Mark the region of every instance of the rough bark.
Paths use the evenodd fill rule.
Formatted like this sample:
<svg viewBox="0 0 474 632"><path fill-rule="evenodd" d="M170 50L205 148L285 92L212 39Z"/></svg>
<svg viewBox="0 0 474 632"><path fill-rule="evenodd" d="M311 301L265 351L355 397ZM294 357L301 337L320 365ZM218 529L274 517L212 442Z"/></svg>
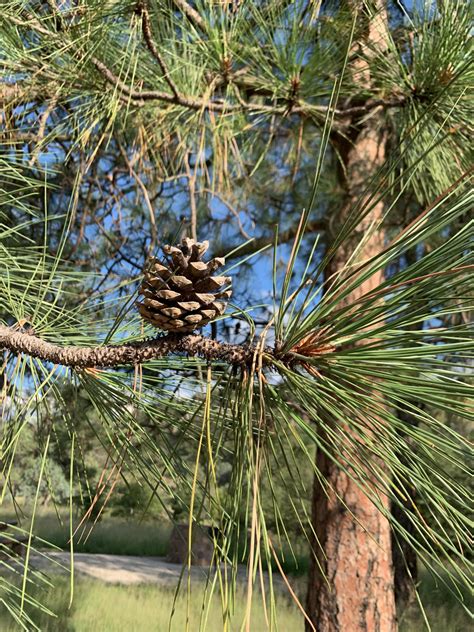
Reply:
<svg viewBox="0 0 474 632"><path fill-rule="evenodd" d="M318 452L316 458L317 467L326 483L322 485L318 476L314 479L312 506L312 519L316 537L312 543L311 563L308 581L307 612L314 627L307 623L307 630L315 629L319 632L396 632L397 628L391 546L391 531L389 522L347 474L322 452ZM363 121L355 119L351 121L352 136L336 139L341 166L340 181L345 190L345 202L338 219L341 225L363 197L367 182L384 163L388 136L382 113ZM358 245L363 241L357 260L361 261L376 255L383 247L384 237L382 227L383 203L379 201L359 223L352 238L339 247L327 270L328 277L342 270ZM371 15L363 14L366 20L365 41L371 43L371 50L383 49L386 38L387 18L382 3L375 3L379 11ZM380 284L384 274L379 271L343 300L346 305L351 303ZM350 70L355 80L362 82L367 90L371 84L370 71L367 64L356 55ZM353 48L369 57L371 52L364 51L364 38ZM351 2L355 10L361 7L361 2ZM389 498L380 501L389 509ZM366 475L370 482L370 471Z"/></svg>
<svg viewBox="0 0 474 632"><path fill-rule="evenodd" d="M171 333L152 339L118 345L106 345L94 347L64 346L53 344L27 331L19 331L14 328L0 325L0 350L7 350L16 355L24 354L60 365L79 368L110 367L125 365L135 365L173 353L183 353L190 356L200 356L208 360L225 362L229 364L238 365L251 363L256 353L263 353L262 364L269 364L275 355L271 349L265 348L260 351L254 346L246 344L236 345L221 342L196 334L185 334ZM285 357L281 355L280 360L285 361Z"/></svg>
<svg viewBox="0 0 474 632"><path fill-rule="evenodd" d="M393 632L397 630L391 549L391 534L389 522L352 480L323 453L317 453L317 467L328 484L324 488L316 478L313 491L312 518L317 538L313 545L313 555L308 584L307 611L318 632ZM353 195L365 170L375 169L383 162L386 133L373 120L370 126L361 130L346 158L347 174L352 179L350 191ZM359 226L356 243L372 231L360 253L361 260L375 255L383 246L383 232L372 229L382 220L383 204L379 202ZM353 251L354 243L346 243L336 254L328 271L329 275L341 270ZM375 274L344 300L350 303L382 283L382 272ZM387 511L390 503L388 498L384 500Z"/></svg>

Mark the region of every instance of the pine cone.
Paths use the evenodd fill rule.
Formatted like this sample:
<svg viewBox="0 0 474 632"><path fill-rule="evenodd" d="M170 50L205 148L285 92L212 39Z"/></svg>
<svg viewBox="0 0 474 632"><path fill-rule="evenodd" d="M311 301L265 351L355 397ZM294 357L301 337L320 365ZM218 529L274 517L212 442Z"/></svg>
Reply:
<svg viewBox="0 0 474 632"><path fill-rule="evenodd" d="M224 258L215 258L207 262L202 261L202 257L209 247L209 241L197 242L189 238L184 238L179 246L164 246L163 251L167 257L163 262L153 258L147 262L140 291L143 299L137 303L139 312L144 319L156 327L171 332L190 332L207 324L225 311L227 301L231 295L231 277L223 276L212 276L215 271L225 263Z"/></svg>

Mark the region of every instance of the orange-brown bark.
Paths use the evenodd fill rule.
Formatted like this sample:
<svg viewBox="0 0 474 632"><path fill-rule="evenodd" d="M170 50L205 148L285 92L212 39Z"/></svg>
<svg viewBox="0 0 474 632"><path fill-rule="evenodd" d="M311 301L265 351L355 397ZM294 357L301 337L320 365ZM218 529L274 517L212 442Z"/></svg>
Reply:
<svg viewBox="0 0 474 632"><path fill-rule="evenodd" d="M316 536L312 544L312 557L308 582L307 611L314 628L307 624L307 630L315 629L319 632L396 632L397 628L391 547L391 534L389 522L353 480L322 452L317 452L316 465L326 483L321 484L321 477L315 477L312 504L312 521ZM344 138L337 139L337 150L342 164L340 179L345 191L345 202L338 219L341 225L364 195L366 184L385 162L388 134L381 113L365 121L353 120L348 122L349 134ZM352 263L355 247L359 248L356 261L360 262L374 256L383 249L384 237L382 226L384 207L379 201L359 223L352 238L339 247L327 270L328 279L342 271L350 257ZM379 11L367 17L365 33L353 48L363 54L354 60L350 71L355 82L363 82L365 89L371 86L370 70L366 61L375 50L383 51L386 40L387 16L382 2L375 2ZM344 299L344 304L350 304L379 285L384 278L381 270L366 281ZM389 498L380 498L380 502L389 510ZM351 4L356 11L363 3L352 0ZM344 451L344 444L341 438L341 446L334 446L335 451ZM369 53L364 47L369 41L371 47ZM370 434L370 421L365 425ZM351 430L345 427L346 438ZM371 474L367 469L368 485Z"/></svg>
<svg viewBox="0 0 474 632"><path fill-rule="evenodd" d="M327 483L324 487L315 479L313 492L312 519L317 538L313 544L313 555L308 586L307 611L318 632L395 632L397 628L393 583L390 524L354 481L321 452L317 456L317 466ZM347 156L348 175L357 189L361 183L359 176L377 168L384 160L386 133L373 122L372 127L361 132ZM382 221L383 203L378 203L362 221L354 241L339 249L330 266L329 275L341 270L353 252L354 245L361 239L366 239L357 259L362 260L377 254L383 246L383 231L377 228ZM374 288L383 280L382 272L375 274L343 301L349 304ZM353 204L355 191L351 190L348 194ZM382 499L388 511L390 501L386 498Z"/></svg>

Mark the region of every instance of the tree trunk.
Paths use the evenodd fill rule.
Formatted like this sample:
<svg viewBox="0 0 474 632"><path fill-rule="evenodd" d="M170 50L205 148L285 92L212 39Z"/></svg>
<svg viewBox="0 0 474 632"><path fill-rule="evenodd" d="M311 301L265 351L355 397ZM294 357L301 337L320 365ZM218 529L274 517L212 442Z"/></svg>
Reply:
<svg viewBox="0 0 474 632"><path fill-rule="evenodd" d="M322 452L318 452L316 458L317 467L322 477L315 477L313 486L312 521L316 537L312 543L311 561L307 595L307 613L313 625L306 623L307 630L315 629L319 632L396 632L397 626L391 546L391 531L389 522L355 483ZM345 202L338 218L341 226L355 205L361 201L367 183L385 161L388 133L381 113L365 121L351 120L348 124L348 134L336 138L336 147L340 161L340 181L345 191ZM362 10L361 3L352 1L351 6L361 14L363 36L355 43L350 70L354 81L363 82L365 91L371 89L370 69L366 61L377 48L382 55L386 45L387 16L383 3L374 3L376 11L372 14ZM383 202L378 202L359 224L352 238L339 247L327 270L328 277L342 270L358 245L365 239L358 253L358 262L372 257L383 249L384 237L381 227L384 209ZM344 299L344 304L349 304L381 283L384 274L380 271L367 280L349 296ZM389 498L381 500L389 510ZM370 51L366 46L370 40Z"/></svg>

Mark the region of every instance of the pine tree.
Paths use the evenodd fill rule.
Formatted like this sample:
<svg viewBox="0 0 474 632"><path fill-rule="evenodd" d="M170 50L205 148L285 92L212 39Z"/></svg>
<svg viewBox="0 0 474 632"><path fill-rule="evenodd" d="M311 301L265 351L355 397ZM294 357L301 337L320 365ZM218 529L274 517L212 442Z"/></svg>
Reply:
<svg viewBox="0 0 474 632"><path fill-rule="evenodd" d="M286 525L276 503L272 533L258 487L281 476L312 553L306 608L306 628L326 632L341 630L397 630L390 532L407 543L434 572L448 559L452 581L462 580L467 524L462 508L468 492L446 465L462 471L466 440L440 419L444 410L469 419L467 367L472 348L466 315L473 283L468 248L473 226L465 220L473 197L469 191L469 38L472 10L468 3L453 0L412 6L385 1L192 3L181 0L59 3L4 1L0 28L2 128L0 232L0 330L2 402L2 469L8 487L21 425L55 400L71 438L71 478L79 454L71 411L62 397L63 385L88 393L109 443L112 461L150 482L150 494L172 491L161 472L176 483L178 501L186 504L192 523L211 519L225 536L215 555L236 564L234 547L243 514L251 533L248 565L258 569L259 559L278 560ZM146 267L140 314L169 333L160 334L140 321L136 301L144 264L158 256L162 244L178 244L175 253L205 237L217 262L223 255L240 266L232 304L223 318L224 302L210 311L175 286L154 287L157 270ZM273 251L272 303L259 311L251 286ZM23 586L11 588L8 605L17 620L31 627L24 605L29 567L25 566ZM314 472L311 512L294 454L302 449ZM215 469L230 451L234 456L226 496L220 495ZM55 428L46 428L38 484L48 475L48 455ZM192 289L193 296L217 292L227 283L229 268L215 281ZM194 449L195 469L183 462L176 447L185 442ZM188 286L191 279L173 258L171 277ZM158 427L158 439L138 422L140 412ZM425 513L406 502L413 487ZM172 442L161 427L171 423L178 438ZM213 321L213 335L192 328ZM238 322L244 335L236 335L229 323ZM161 302L154 292L170 292Z"/></svg>

